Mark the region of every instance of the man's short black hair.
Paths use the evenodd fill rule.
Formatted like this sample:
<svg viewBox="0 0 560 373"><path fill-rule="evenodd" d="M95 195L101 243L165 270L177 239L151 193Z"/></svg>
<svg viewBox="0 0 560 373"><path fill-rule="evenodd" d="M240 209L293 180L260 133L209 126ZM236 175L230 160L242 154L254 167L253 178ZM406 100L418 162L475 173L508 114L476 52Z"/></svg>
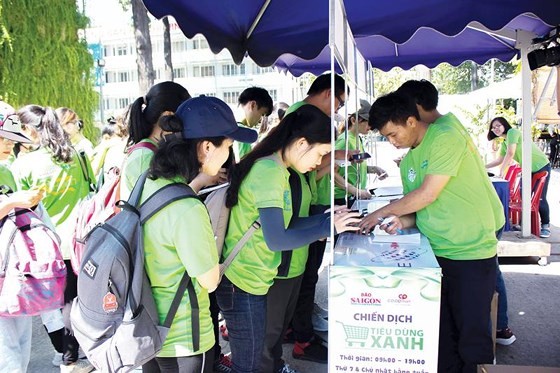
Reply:
<svg viewBox="0 0 560 373"><path fill-rule="evenodd" d="M307 95L311 96L322 92L331 88L331 73L326 73L328 74L323 74L319 76L314 80L309 89ZM339 75L335 73L335 96L340 98L345 91L345 80Z"/></svg>
<svg viewBox="0 0 560 373"><path fill-rule="evenodd" d="M415 100L416 104L420 105L423 109L427 111L431 111L436 109L438 104L438 92L435 86L427 80L423 79L421 80L410 80L405 82L398 88L397 92L408 95Z"/></svg>
<svg viewBox="0 0 560 373"><path fill-rule="evenodd" d="M267 111L266 116L271 115L273 108L273 101L270 95L266 89L259 87L249 87L242 92L238 98L238 102L240 105L244 105L251 101L255 101L258 108L266 107Z"/></svg>
<svg viewBox="0 0 560 373"><path fill-rule="evenodd" d="M389 121L397 125L405 125L407 119L412 116L419 120L420 119L416 105L413 99L408 95L397 92L393 92L380 97L373 103L369 112L369 124L372 129L380 131Z"/></svg>

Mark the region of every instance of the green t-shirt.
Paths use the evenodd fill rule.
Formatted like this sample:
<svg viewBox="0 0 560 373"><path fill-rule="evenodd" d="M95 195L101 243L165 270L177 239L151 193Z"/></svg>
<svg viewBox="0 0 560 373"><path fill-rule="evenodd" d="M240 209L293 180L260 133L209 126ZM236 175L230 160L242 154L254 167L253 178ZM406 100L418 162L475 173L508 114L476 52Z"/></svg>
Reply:
<svg viewBox="0 0 560 373"><path fill-rule="evenodd" d="M0 164L0 185L7 185L13 192L17 191L17 186L11 171L10 170L6 165L2 164Z"/></svg>
<svg viewBox="0 0 560 373"><path fill-rule="evenodd" d="M164 321L177 290L180 281L186 269L191 277L199 303L200 313L200 346L198 351L193 351L191 323L191 308L187 291L185 292L159 356L164 357L172 357L189 356L202 353L211 349L215 342L212 322L209 309L209 299L207 290L199 285L196 277L209 271L218 263L217 249L208 213L203 203L195 198L187 198L172 203L157 213L144 224L143 230L145 257L145 269L150 282L158 313L160 324ZM147 179L141 198L142 203L157 190L168 184L181 181L181 179L173 180L160 179L154 180Z"/></svg>
<svg viewBox="0 0 560 373"><path fill-rule="evenodd" d="M284 117L300 108L308 103L304 101L300 101L291 105L286 111Z"/></svg>
<svg viewBox="0 0 560 373"><path fill-rule="evenodd" d="M120 192L120 196L121 200L127 200L138 178L149 168L152 157L153 159L154 152L147 148L137 148L127 156L123 168L121 175ZM139 142L149 142L157 146L157 144L150 139L146 138Z"/></svg>
<svg viewBox="0 0 560 373"><path fill-rule="evenodd" d="M438 118L433 124L444 126L450 126L459 132L465 140L468 148L471 153L479 155L475 159L480 174L483 181L483 185L490 202L492 211L494 213L495 229L497 231L504 226L505 222L504 209L495 189L487 175L487 170L478 150L471 136L455 115L451 113L448 113Z"/></svg>
<svg viewBox="0 0 560 373"><path fill-rule="evenodd" d="M348 183L361 189L365 189L367 186L367 162L365 161L358 163L351 163L345 168L339 166L338 173L344 178L347 171ZM356 138L356 134L351 131L348 131L340 135L337 139L335 145L335 150L342 150L346 149L346 137L348 137L348 150L358 150L361 154L365 151L360 137ZM335 186L335 198L340 199L345 198L346 193L345 189ZM358 173L360 181L358 186Z"/></svg>
<svg viewBox="0 0 560 373"><path fill-rule="evenodd" d="M305 245L293 250L289 270L287 276L277 278L284 279L290 279L299 276L304 273L308 256L309 245ZM304 175L296 171L299 177L302 188L301 204L299 210L298 217L308 217L311 203L311 191Z"/></svg>
<svg viewBox="0 0 560 373"><path fill-rule="evenodd" d="M15 160L11 168L19 191L43 187L47 188L42 202L51 219L62 242L61 249L64 259L70 259L71 239L74 231L76 219L76 205L89 194L89 186L84 176L81 164L76 153L73 154L72 161L68 163L60 162L53 159L52 154L47 148L41 146L38 150L22 155ZM90 171L89 161L86 160L86 166ZM94 180L93 175L90 174L91 180Z"/></svg>
<svg viewBox="0 0 560 373"><path fill-rule="evenodd" d="M289 173L285 167L269 157L257 160L241 184L239 189L238 202L231 210L227 234L225 240L223 257L227 258L237 243L253 222L259 218L258 208L279 208L283 209L285 228L288 227L292 214L291 192L289 185ZM265 295L277 274L277 268L281 261L281 253L270 250L265 242L262 229L258 229L252 236L225 272L225 276L236 286L253 295Z"/></svg>
<svg viewBox="0 0 560 373"><path fill-rule="evenodd" d="M506 156L507 147L508 145L517 144L516 149L514 155L514 159L517 163L522 164L522 135L520 131L516 129L512 128L506 133L506 141L502 142L500 149L500 156ZM542 168L547 165L549 161L547 157L537 146L534 142L531 142L531 158L532 156L531 172L534 173Z"/></svg>
<svg viewBox="0 0 560 373"><path fill-rule="evenodd" d="M478 162L479 153L471 149L463 136L451 126L439 125L430 125L420 144L415 148L410 150L401 162L400 168L404 194L407 194L421 186L426 175L446 175L451 177L447 184L433 203L416 212L416 223L420 231L428 238L436 256L457 260L470 260L491 258L496 255L495 218L491 205L490 198L484 187L487 177L480 174Z"/></svg>
<svg viewBox="0 0 560 373"><path fill-rule="evenodd" d="M250 143L245 143L237 141L235 141L234 144L234 151L235 157L238 162L248 153L252 150L252 144ZM247 120L243 119L238 125L241 127L249 128L247 124Z"/></svg>

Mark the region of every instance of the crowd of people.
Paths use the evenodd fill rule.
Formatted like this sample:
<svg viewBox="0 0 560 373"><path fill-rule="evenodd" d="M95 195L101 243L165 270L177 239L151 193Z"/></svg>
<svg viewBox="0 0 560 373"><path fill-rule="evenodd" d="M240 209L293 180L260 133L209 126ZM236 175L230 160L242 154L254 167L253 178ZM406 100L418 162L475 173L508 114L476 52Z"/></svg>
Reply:
<svg viewBox="0 0 560 373"><path fill-rule="evenodd" d="M56 352L53 364L60 365L61 372L88 372L94 368L79 355L79 344L73 336L69 315L72 301L77 295L77 278L70 264L70 245L78 202L92 194L104 174L117 167L121 173L120 198L126 200L141 174L149 172L141 198L143 202L164 186L178 182L188 184L197 194L208 186L229 182L226 205L231 211L222 256L218 258L214 234L203 199L185 199L171 203L144 225L145 264L160 319L164 320L185 270L192 278L199 306L200 343L194 343L188 329L192 315L188 295L184 296L160 354L141 368L145 372L296 372L282 359L282 343L293 342L292 357L326 364L328 348L315 331L327 328L314 301L318 274L332 224L336 234L348 231L368 233L386 216L396 216L391 224L380 227L391 233L415 225L429 240L443 273L439 349L439 372L475 372L477 363L491 363L494 359L490 326L490 303L495 290L507 297L496 255L497 241L505 222L502 206L487 176L486 169L469 134L454 115L437 112L438 90L428 81L411 81L371 104L361 99L359 109L348 118L348 126L341 129L335 145L331 144L331 110L343 107L349 94L343 78L335 74L333 90L329 73L315 78L305 99L292 105L274 103L266 90L251 86L238 97L245 116L238 122L229 106L215 97L191 97L186 88L174 82L157 83L143 96L137 98L124 115L108 119L96 148L82 135L83 123L72 109L28 105L16 110L3 102L0 108L0 154L5 162L0 168L0 184L9 186L13 193L0 199L0 217L15 207L27 208L38 205L45 210L61 240L61 250L68 268L63 308L40 315ZM384 169L350 157L365 152L360 136L376 129L397 148L411 148L399 163L405 196L362 218L348 207L353 198L371 198L366 185L368 172L382 179L388 176ZM0 371L25 372L30 358L31 317L0 318L0 356L11 356ZM506 138L502 171L514 160L521 161L516 151L516 131L497 117L491 124L492 134ZM261 227L251 236L220 279L219 264L229 256L246 231L257 220ZM516 339L507 326L507 302L501 309L498 325L498 341L509 345ZM220 331L223 338L228 338L231 354L222 353L219 341ZM330 153L333 148L340 163L331 176ZM331 206L331 177L335 183L335 206ZM547 229L546 210L543 206L541 231ZM535 162L534 173L551 166Z"/></svg>

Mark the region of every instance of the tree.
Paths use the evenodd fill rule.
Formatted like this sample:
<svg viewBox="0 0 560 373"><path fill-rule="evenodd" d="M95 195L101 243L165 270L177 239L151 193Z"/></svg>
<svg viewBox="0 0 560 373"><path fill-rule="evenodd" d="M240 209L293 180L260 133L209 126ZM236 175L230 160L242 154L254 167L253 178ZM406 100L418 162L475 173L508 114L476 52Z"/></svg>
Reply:
<svg viewBox="0 0 560 373"><path fill-rule="evenodd" d="M154 74L152 54L152 48L150 30L150 20L146 8L141 0L119 0L125 10L131 9L132 13L133 25L136 43L136 61L137 65L139 89L142 94L148 91L150 87L154 84Z"/></svg>
<svg viewBox="0 0 560 373"><path fill-rule="evenodd" d="M56 107L65 106L75 111L85 122L84 132L87 137L95 141L95 129L92 124L94 112L98 104L98 96L93 87L93 60L87 49L86 41L78 38L78 31L86 27L88 19L78 12L75 0L52 0L32 1L0 0L0 66L0 98L8 102L15 107L31 104Z"/></svg>
<svg viewBox="0 0 560 373"><path fill-rule="evenodd" d="M167 16L162 19L164 27L163 37L163 41L164 61L165 59L164 68L164 80L169 81L173 81L174 76L173 73L172 55L170 30L169 17Z"/></svg>

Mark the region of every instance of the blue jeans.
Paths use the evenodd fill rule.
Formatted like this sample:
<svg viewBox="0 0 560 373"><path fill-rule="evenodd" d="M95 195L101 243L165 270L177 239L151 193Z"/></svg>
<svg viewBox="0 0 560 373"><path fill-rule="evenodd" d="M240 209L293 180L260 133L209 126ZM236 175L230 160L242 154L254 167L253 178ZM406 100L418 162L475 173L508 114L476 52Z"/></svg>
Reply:
<svg viewBox="0 0 560 373"><path fill-rule="evenodd" d="M551 166L549 162L548 164L532 174L533 175L536 173L543 171L547 171L548 172L542 192L540 201L539 206L539 212L541 224L550 224L550 217L549 206L547 200L547 192L550 179L551 175Z"/></svg>
<svg viewBox="0 0 560 373"><path fill-rule="evenodd" d="M507 295L506 288L502 273L499 266L499 263L497 263L496 270L496 292L498 292L497 322L497 330L501 330L508 327L508 314L507 316L508 308Z"/></svg>
<svg viewBox="0 0 560 373"><path fill-rule="evenodd" d="M216 291L216 295L219 307L225 319L227 325L232 359L232 373L255 373L259 372L262 359L263 348L265 336L267 305L267 299L266 295L255 295L245 292L230 282L228 278L224 276L221 281Z"/></svg>

